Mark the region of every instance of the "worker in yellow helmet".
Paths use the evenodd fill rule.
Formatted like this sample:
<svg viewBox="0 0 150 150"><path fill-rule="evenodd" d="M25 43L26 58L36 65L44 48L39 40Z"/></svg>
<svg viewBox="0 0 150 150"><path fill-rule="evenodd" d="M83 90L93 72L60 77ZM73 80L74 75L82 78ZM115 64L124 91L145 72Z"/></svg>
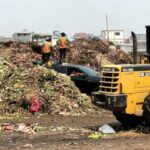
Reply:
<svg viewBox="0 0 150 150"><path fill-rule="evenodd" d="M61 62L65 61L66 57L66 53L68 49L68 45L70 42L68 38L67 38L65 33L61 33L61 37L57 42L58 47L59 45L59 63L63 63Z"/></svg>
<svg viewBox="0 0 150 150"><path fill-rule="evenodd" d="M44 44L42 48L42 57L43 63L45 63L49 62L49 60L52 50L51 38L49 37L50 38L46 38L46 42Z"/></svg>

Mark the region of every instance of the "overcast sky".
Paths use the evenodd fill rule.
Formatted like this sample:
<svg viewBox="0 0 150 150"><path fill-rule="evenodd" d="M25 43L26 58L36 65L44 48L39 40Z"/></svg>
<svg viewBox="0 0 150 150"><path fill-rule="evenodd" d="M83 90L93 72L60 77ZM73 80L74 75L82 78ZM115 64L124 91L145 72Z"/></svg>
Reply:
<svg viewBox="0 0 150 150"><path fill-rule="evenodd" d="M150 0L0 0L0 35L11 36L14 32L21 31L24 29L27 29L35 32L52 33L53 30L58 30L63 31L72 36L75 32L82 32L93 33L97 35L100 34L101 30L106 29L106 21L105 16L108 15L109 29L120 29L125 30L125 34L129 34L131 30L137 33L145 33L145 25L150 24Z"/></svg>

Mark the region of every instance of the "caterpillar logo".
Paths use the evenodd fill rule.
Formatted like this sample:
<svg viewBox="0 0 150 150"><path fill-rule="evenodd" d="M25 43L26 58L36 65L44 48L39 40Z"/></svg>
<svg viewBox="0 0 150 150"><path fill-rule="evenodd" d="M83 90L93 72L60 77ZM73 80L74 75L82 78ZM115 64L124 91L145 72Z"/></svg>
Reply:
<svg viewBox="0 0 150 150"><path fill-rule="evenodd" d="M140 74L139 72L139 77L145 77L150 76L150 72L141 72Z"/></svg>

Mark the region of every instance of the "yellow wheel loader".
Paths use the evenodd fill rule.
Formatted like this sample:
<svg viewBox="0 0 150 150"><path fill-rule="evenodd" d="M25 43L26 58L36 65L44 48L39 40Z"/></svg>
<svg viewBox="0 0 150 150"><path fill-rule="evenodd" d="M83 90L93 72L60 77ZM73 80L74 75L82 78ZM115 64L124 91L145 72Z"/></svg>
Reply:
<svg viewBox="0 0 150 150"><path fill-rule="evenodd" d="M134 56L136 56L134 60L135 64L111 65L104 65L101 70L100 88L99 92L93 92L92 95L92 100L93 104L102 108L106 109L111 110L116 117L116 119L120 121L124 126L131 126L133 127L144 121L149 121L150 119L150 64L136 64L137 62L137 44L136 39L134 33L133 36L133 43ZM147 63L149 63L150 57L150 26L146 26L147 52L147 54L142 56L140 62Z"/></svg>

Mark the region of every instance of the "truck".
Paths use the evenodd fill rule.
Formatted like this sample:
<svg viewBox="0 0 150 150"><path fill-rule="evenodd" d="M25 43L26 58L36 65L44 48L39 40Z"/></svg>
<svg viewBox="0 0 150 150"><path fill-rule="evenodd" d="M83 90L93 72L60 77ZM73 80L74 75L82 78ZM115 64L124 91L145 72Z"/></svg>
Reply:
<svg viewBox="0 0 150 150"><path fill-rule="evenodd" d="M101 108L103 108L112 111L117 120L121 122L125 127L134 127L143 122L149 123L150 121L150 62L150 26L146 26L146 44L147 46L146 55L143 55L140 62L143 62L144 64L133 64L111 65L104 65L101 69L101 78L100 82L99 91L97 92L93 92L92 95L92 103L97 106Z"/></svg>

